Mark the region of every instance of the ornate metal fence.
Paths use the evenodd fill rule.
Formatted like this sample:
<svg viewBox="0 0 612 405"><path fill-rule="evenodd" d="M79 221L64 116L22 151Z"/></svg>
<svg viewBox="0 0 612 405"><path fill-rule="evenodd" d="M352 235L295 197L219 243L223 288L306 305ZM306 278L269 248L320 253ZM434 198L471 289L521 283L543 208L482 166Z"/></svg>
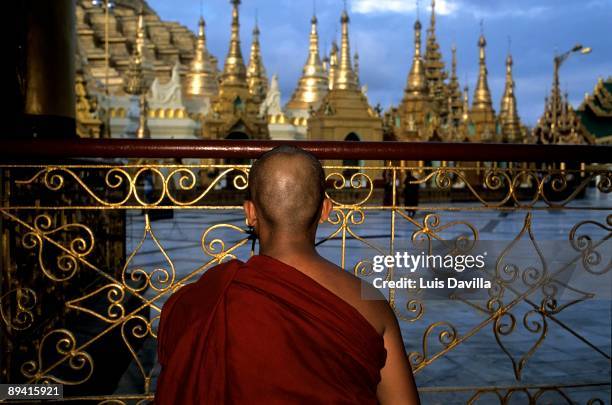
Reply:
<svg viewBox="0 0 612 405"><path fill-rule="evenodd" d="M610 399L610 283L612 219L610 148L539 146L476 145L469 156L460 159L472 145L419 145L384 143L371 145L303 144L328 160L363 159L363 166L327 165L328 195L335 204L331 217L318 233L319 251L359 277L372 276L370 254L390 254L410 244L428 250L437 242L493 241L503 245L488 272L493 284L484 299L458 295L447 299L430 299L419 290L391 289L386 293L401 322L407 350L424 403L573 403L604 404ZM241 149L209 143L198 149L180 150L150 142L69 146L62 151L34 143L39 158L114 156L149 159L114 161L67 161L39 164L3 161L2 165L2 287L0 303L2 322L2 382L64 384L66 400L108 404L145 403L153 399L157 370L155 354L156 331L163 302L176 290L200 277L208 268L231 257L248 258L255 246L242 219L240 202L248 181L249 165L225 165L219 160L196 164L172 163L152 157L249 158L270 147L269 143L251 143ZM598 292L572 284L570 273L583 275ZM27 154L15 143L4 145L14 159ZM564 160L567 164L541 163L550 160ZM480 164L464 163L460 160L488 162ZM393 279L393 268L384 277ZM424 158L437 160L416 164Z"/></svg>

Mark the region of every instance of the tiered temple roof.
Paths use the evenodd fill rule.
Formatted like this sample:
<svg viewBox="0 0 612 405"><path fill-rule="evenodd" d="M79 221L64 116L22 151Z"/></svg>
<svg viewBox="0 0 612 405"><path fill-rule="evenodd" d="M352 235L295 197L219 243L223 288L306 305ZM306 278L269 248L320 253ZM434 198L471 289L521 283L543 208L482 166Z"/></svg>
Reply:
<svg viewBox="0 0 612 405"><path fill-rule="evenodd" d="M128 69L130 57L133 49L136 45L138 17L139 9L143 10L145 23L147 28L146 33L147 44L143 54L152 63L156 77L163 81L169 80L174 65L178 62L185 66L189 65L194 56L196 37L188 28L175 22L165 22L142 0L116 0L114 8L108 14L107 21L105 9L92 6L91 0L78 0L76 5L78 43L80 51L87 60L93 80L98 81L101 87L107 82L105 50L106 29L108 26L109 60L108 81L110 94L123 94L123 79Z"/></svg>
<svg viewBox="0 0 612 405"><path fill-rule="evenodd" d="M580 118L582 124L588 132L594 136L597 143L612 144L612 77L608 77L606 80L599 78L593 92L585 95L585 99L575 112Z"/></svg>
<svg viewBox="0 0 612 405"><path fill-rule="evenodd" d="M426 47L424 59L425 65L425 73L430 91L438 113L441 117L445 117L447 113L447 102L448 92L446 84L447 73L445 69L445 65L440 51L440 47L437 41L435 27L436 23L435 6L435 0L431 1L431 9L430 24L427 31L426 42Z"/></svg>

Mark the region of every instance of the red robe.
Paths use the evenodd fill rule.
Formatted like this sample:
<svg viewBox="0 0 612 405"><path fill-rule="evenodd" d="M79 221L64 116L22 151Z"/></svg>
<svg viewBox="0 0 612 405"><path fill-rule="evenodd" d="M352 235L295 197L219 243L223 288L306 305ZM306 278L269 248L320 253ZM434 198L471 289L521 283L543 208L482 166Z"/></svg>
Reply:
<svg viewBox="0 0 612 405"><path fill-rule="evenodd" d="M261 255L252 257L247 263L233 260L210 269L197 282L182 288L169 299L163 308L158 332L158 355L162 369L158 381L155 402L162 405L217 404L296 404L364 404L377 403L376 390L386 357L383 339L365 318L351 305L300 271L273 258Z"/></svg>

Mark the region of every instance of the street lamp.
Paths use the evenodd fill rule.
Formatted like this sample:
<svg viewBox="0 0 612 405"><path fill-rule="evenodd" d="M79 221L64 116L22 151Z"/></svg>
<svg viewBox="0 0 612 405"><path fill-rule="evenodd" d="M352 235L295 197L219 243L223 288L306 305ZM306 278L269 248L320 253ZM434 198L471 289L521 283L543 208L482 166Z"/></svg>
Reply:
<svg viewBox="0 0 612 405"><path fill-rule="evenodd" d="M587 54L591 52L591 47L585 47L580 44L576 44L573 48L561 54L556 55L554 58L554 70L553 91L555 92L553 96L560 96L559 75L559 70L562 64L568 59L570 55L574 53Z"/></svg>

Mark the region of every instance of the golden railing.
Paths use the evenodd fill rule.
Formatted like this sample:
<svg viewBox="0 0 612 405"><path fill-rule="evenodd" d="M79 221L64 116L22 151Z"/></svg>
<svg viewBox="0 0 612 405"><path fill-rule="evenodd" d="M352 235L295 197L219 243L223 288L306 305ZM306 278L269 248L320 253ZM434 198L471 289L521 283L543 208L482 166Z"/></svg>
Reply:
<svg viewBox="0 0 612 405"><path fill-rule="evenodd" d="M477 154L466 152L472 145L418 145L411 151L392 143L376 143L376 151L359 145L304 144L329 161L363 159L360 166L326 164L328 194L335 206L328 222L321 227L317 239L322 253L358 276L367 278L372 274L368 253L388 254L409 243L429 249L434 243L472 241L493 237L505 245L489 275L496 281L484 301L460 297L444 301L422 299L418 291L390 290L387 296L402 325L408 353L424 403L580 403L597 404L610 403L610 299L571 285L563 275L569 271L587 275L596 283L609 282L612 226L612 168L604 149L535 148L506 150L503 145L476 146ZM181 286L194 281L213 265L233 257L248 259L255 245L241 216L241 199L248 182L249 164L223 164L222 158L251 158L271 145L254 142L251 148L226 150L216 147L185 152L188 158L209 159L193 165L160 158L186 156L156 151L153 143L132 144L136 149L115 149L116 155L133 159L113 162L96 160L35 163L19 161L22 148L0 164L2 176L2 290L0 296L2 324L2 382L65 384L66 401L112 404L147 403L153 398L158 368L155 363L156 330L164 300ZM36 149L40 158L91 157L96 153L68 145L63 152ZM566 251L563 259L542 253L544 243L553 238ZM422 195L419 204L406 204L407 188ZM513 260L513 250L521 242L532 252L526 259L523 249ZM573 296L562 300L554 292L561 286ZM112 386L104 386L105 377L120 370ZM509 280L526 279L519 291ZM439 161L417 164L420 156ZM459 160L480 160L483 164L463 163ZM503 236L496 236L495 226L502 226ZM558 157L564 164L545 163ZM555 367L557 361L564 365L565 373ZM99 156L111 157L109 149ZM162 218L171 211L174 218ZM393 268L385 276L393 278Z"/></svg>

